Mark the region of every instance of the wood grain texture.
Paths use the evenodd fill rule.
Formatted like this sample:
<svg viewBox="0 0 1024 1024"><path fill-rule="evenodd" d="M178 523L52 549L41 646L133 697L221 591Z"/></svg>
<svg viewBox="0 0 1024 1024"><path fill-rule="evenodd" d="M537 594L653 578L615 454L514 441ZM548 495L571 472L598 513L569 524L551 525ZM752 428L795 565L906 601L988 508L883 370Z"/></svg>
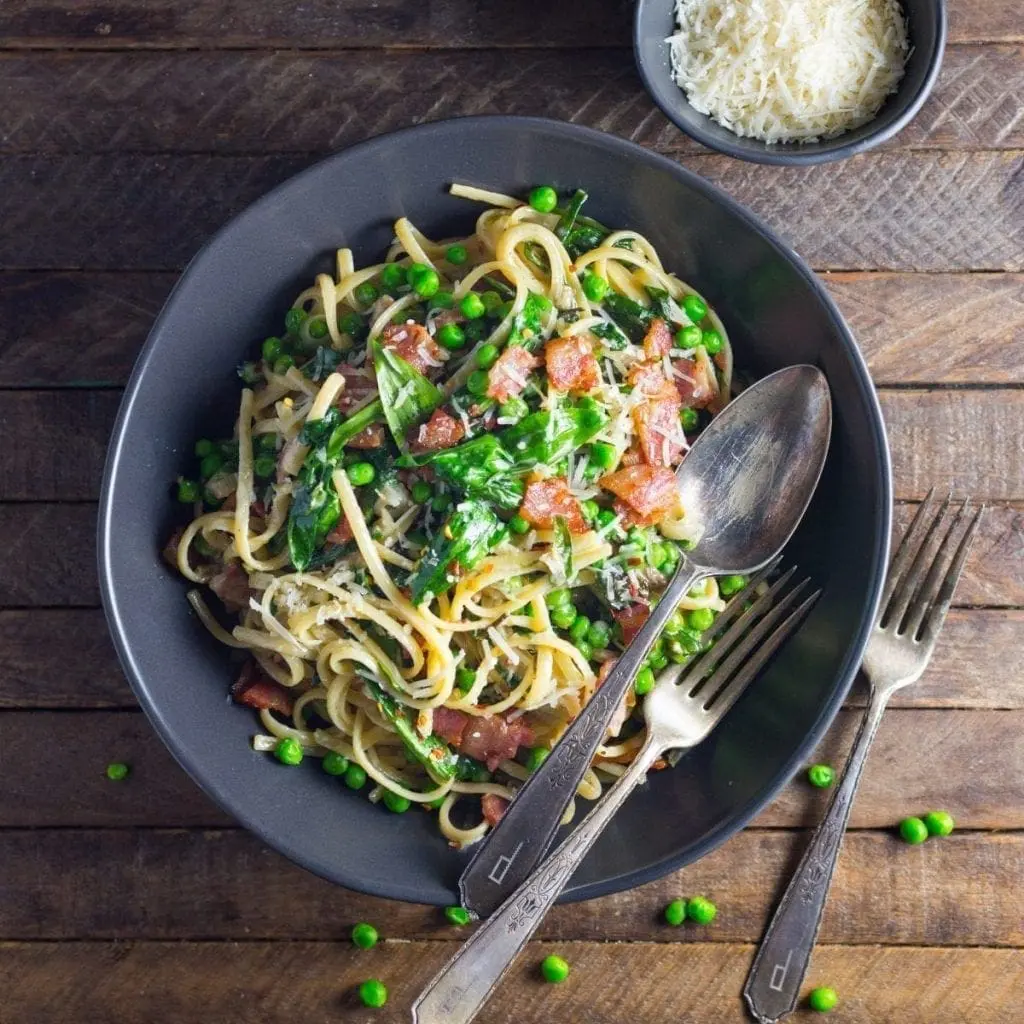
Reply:
<svg viewBox="0 0 1024 1024"><path fill-rule="evenodd" d="M933 484L937 489L972 494L978 499L1004 501L1024 498L1024 434L1019 427L1024 418L1024 390L883 390L880 395L892 451L895 491L898 499L920 499ZM88 500L98 498L107 441L120 401L119 390L28 390L7 393L0 408L0 423L9 444L6 472L0 479L0 501Z"/></svg>
<svg viewBox="0 0 1024 1024"><path fill-rule="evenodd" d="M0 827L194 827L224 825L229 820L176 765L140 711L6 711L0 717L0 768L6 783L0 795ZM906 815L941 807L951 812L961 826L971 828L1024 828L1024 776L1005 769L1024 760L1024 714L1019 711L892 709L886 714L866 769L852 817L853 828L888 828ZM828 796L799 777L758 816L759 827L798 827L819 819ZM842 763L860 715L843 711L809 762ZM114 759L132 765L130 781L113 785L104 775L105 766ZM237 751L240 769L262 757L243 746ZM37 756L42 749L74 752L57 758ZM354 796L339 790L339 807ZM312 762L301 771L318 771ZM77 770L68 772L70 756Z"/></svg>
<svg viewBox="0 0 1024 1024"><path fill-rule="evenodd" d="M714 155L692 155L682 161L760 215L815 268L836 270L1024 270L1024 156L1015 151L940 152L912 151L867 154L832 165L798 168L765 167ZM181 266L224 221L271 188L313 161L309 156L242 156L103 154L82 156L13 155L0 163L0 218L7 228L0 238L0 269L171 269Z"/></svg>
<svg viewBox="0 0 1024 1024"><path fill-rule="evenodd" d="M184 5L171 0L65 0L58 7L48 0L6 0L0 10L0 45L11 47L54 47L97 48L136 46L195 48L266 47L283 46L291 48L359 47L573 46L623 46L631 40L631 4L624 0L577 0L575 4L503 3L499 0L425 0L415 5L398 0L311 0L300 5L283 4L278 0L253 0L242 10L229 0L202 0ZM949 0L949 41L1024 41L1024 29L1017 0Z"/></svg>
<svg viewBox="0 0 1024 1024"><path fill-rule="evenodd" d="M386 938L451 939L460 936L435 908L368 897L334 886L292 865L243 831L75 830L0 831L7 896L0 906L0 938L45 939L307 939L325 942L345 939L356 921L374 921ZM847 836L819 938L823 942L1024 946L1024 894L1016 883L1024 867L1024 835L964 833L910 848L892 835L854 831ZM693 865L628 892L555 908L543 924L540 936L552 940L692 942L705 944L756 941L807 840L805 834L747 829ZM669 899L702 893L716 902L720 911L712 928L669 929L659 917Z"/></svg>
<svg viewBox="0 0 1024 1024"><path fill-rule="evenodd" d="M1024 383L1024 274L961 274L837 273L820 275L852 328L878 384L981 383ZM155 318L177 277L174 273L58 272L0 272L0 387L45 387L123 384ZM70 358L65 347L53 339L74 338L74 355Z"/></svg>
<svg viewBox="0 0 1024 1024"><path fill-rule="evenodd" d="M581 123L674 155L706 151L669 123L643 89L630 50L567 51L507 50L497 59L492 51L296 53L292 52L84 53L0 53L0 152L213 152L218 153L329 152L404 124L468 114L538 114ZM885 146L889 149L922 148L1010 149L1024 147L1024 51L1020 46L950 46L934 93L914 121ZM538 103L537 85L543 82L543 104Z"/></svg>
<svg viewBox="0 0 1024 1024"><path fill-rule="evenodd" d="M21 607L91 607L99 603L94 556L96 508L91 504L0 504L0 535L6 541L4 571L0 576L0 608ZM987 511L956 594L957 604L999 607L1024 607L1024 503L993 506ZM899 505L896 510L896 529L904 530L915 506ZM154 538L155 546L164 539Z"/></svg>
<svg viewBox="0 0 1024 1024"><path fill-rule="evenodd" d="M412 1002L453 949L452 943L426 942L411 944L386 941L367 954L346 943L67 943L56 947L30 943L0 943L0 978L8 1011L23 1024L134 1024L138 1021L212 1019L224 1024L354 1021L387 1024L408 1021ZM694 1024L747 1024L739 994L755 950L748 944L693 944L683 941L670 944L532 943L478 1019L481 1024L550 1024L553 1020L581 1024L661 1024L676 1020ZM905 1024L999 1024L1014 1019L1024 993L1024 963L1017 951L968 948L890 948L823 945L817 948L806 992L817 982L836 988L842 1002L835 1018L847 1024L873 1024L897 1020ZM389 985L389 1002L382 1010L360 1008L356 989L371 974ZM552 952L567 958L573 969L568 984L546 985L538 977L538 963ZM795 1023L820 1017L803 1006L790 1019Z"/></svg>

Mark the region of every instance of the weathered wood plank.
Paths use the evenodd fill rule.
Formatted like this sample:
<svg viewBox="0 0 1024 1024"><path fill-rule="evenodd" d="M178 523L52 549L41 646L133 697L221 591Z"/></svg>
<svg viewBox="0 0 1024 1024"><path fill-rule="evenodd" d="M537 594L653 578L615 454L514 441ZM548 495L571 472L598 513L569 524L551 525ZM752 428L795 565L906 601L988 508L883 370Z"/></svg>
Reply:
<svg viewBox="0 0 1024 1024"><path fill-rule="evenodd" d="M582 123L674 155L705 151L659 113L641 85L630 50L562 51L506 50L497 61L492 51L321 53L200 52L178 53L10 53L0 56L0 152L45 152L207 151L219 153L329 152L408 123L469 114L536 114L534 83L543 82L546 116ZM1018 115L1019 97L1024 95L1024 51L1018 46L954 46L947 49L939 82L920 115L886 147L1008 149L1024 147L1024 121ZM325 123L322 100L330 95L333 116Z"/></svg>
<svg viewBox="0 0 1024 1024"><path fill-rule="evenodd" d="M7 711L0 716L0 764L6 783L0 795L0 827L97 826L191 827L226 824L228 820L176 766L139 711ZM893 709L885 717L863 778L852 818L854 828L887 828L908 814L943 807L965 828L1024 828L1024 777L1005 766L1024 763L1024 714L1018 711ZM757 825L767 827L798 827L817 820L828 796L799 777L758 817ZM841 765L860 713L843 712L811 760ZM103 773L112 759L133 765L129 781L114 786ZM72 751L77 771L68 772L68 757L38 757L43 750ZM254 755L240 748L240 760ZM350 796L341 793L339 807Z"/></svg>
<svg viewBox="0 0 1024 1024"><path fill-rule="evenodd" d="M448 942L385 943L366 954L346 943L120 943L80 942L63 944L9 943L0 944L0 979L11 1018L30 1024L79 1024L83 1019L110 1024L160 1024L211 1017L221 1024L291 1024L295 1021L371 1020L408 1021L413 1001L454 948ZM755 950L750 944L533 943L529 947L479 1017L480 1024L548 1024L552 1021L580 1021L584 1006L586 1024L661 1024L674 1019L692 1024L747 1024L740 993ZM870 947L819 945L805 992L820 982L841 994L841 1021L860 1024L899 1019L904 1024L1001 1024L1014 1018L1024 994L1024 963L1017 951L973 948ZM356 989L370 975L383 979L390 992L386 1010L360 1011ZM538 977L538 963L552 952L567 958L573 969L568 984L547 986Z"/></svg>
<svg viewBox="0 0 1024 1024"><path fill-rule="evenodd" d="M0 534L7 542L5 571L0 577L0 607L90 607L99 604L94 562L95 506L90 504L0 504ZM990 507L984 518L956 596L959 605L1024 607L1024 503ZM896 511L896 529L904 530L915 506L899 505ZM154 538L154 545L162 542L162 538Z"/></svg>
<svg viewBox="0 0 1024 1024"><path fill-rule="evenodd" d="M457 937L436 908L381 900L336 887L293 866L243 831L42 830L0 832L8 896L0 905L0 937L7 939L309 939L326 942L346 938L355 921L374 921L385 938L430 939ZM1024 866L1024 836L1003 834L958 834L913 848L886 834L853 831L847 836L823 923L821 942L1024 946L1024 894L1016 883ZM695 863L670 876L625 893L553 909L540 933L549 940L747 942L759 939L769 913L807 840L803 833L747 830ZM714 900L720 911L712 928L675 931L659 921L659 913L669 899L701 893ZM297 914L296 907L317 907L317 914Z"/></svg>
<svg viewBox="0 0 1024 1024"><path fill-rule="evenodd" d="M246 5L245 14L227 0L208 0L182 5L170 0L120 0L114 5L93 0L66 0L58 7L45 0L6 0L0 13L0 46L100 48L133 46L194 48L275 47L316 48L408 46L412 47L575 46L624 46L631 38L631 4L625 1L587 0L569 5L553 4L541 10L534 6L476 2L472 0L428 0L414 5L397 0L374 3L358 0L316 0L298 5L286 5L274 0L257 0ZM949 0L950 42L1009 41L1024 39L1024 29L1015 0Z"/></svg>
<svg viewBox="0 0 1024 1024"><path fill-rule="evenodd" d="M858 339L877 384L984 383L1024 383L1024 274L986 274L825 273L822 277ZM0 387L43 387L124 384L152 322L177 277L172 273L52 272L0 272ZM74 358L54 339L74 338ZM44 322L39 321L38 310L47 310Z"/></svg>
<svg viewBox="0 0 1024 1024"><path fill-rule="evenodd" d="M1024 395L1023 390L883 390L880 395L892 450L896 496L901 499L920 499L931 486L975 495L979 499L1004 501L1024 498ZM98 497L107 440L121 398L118 390L30 390L7 393L0 408L0 425L8 441L8 467L0 482L0 501L88 500Z"/></svg>
<svg viewBox="0 0 1024 1024"><path fill-rule="evenodd" d="M826 167L782 168L748 164L712 154L686 157L686 165L725 189L772 225L813 267L837 270L1022 270L1024 264L1024 157L1019 152L950 152L911 151L868 154ZM0 218L7 228L0 238L0 267L7 269L171 269L182 265L208 236L238 210L312 161L309 156L238 156L101 154L85 156L12 155L0 164Z"/></svg>

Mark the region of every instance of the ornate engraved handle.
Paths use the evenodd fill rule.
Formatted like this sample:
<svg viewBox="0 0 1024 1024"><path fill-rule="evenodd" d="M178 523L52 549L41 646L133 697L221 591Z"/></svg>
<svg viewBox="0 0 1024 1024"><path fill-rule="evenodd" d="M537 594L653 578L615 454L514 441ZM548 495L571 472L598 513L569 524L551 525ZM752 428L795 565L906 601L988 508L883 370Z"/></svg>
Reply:
<svg viewBox="0 0 1024 1024"><path fill-rule="evenodd" d="M581 781L608 729L609 723L647 655L678 602L706 572L684 563L650 616L583 711L570 726L539 769L526 782L493 832L487 837L462 874L459 884L462 905L482 918L490 915L516 890L542 860Z"/></svg>
<svg viewBox="0 0 1024 1024"><path fill-rule="evenodd" d="M851 755L825 817L819 826L776 910L750 970L743 992L752 1014L760 1024L773 1024L794 1009L813 949L852 804L863 766L888 700L888 692L873 692L868 709L857 734Z"/></svg>
<svg viewBox="0 0 1024 1024"><path fill-rule="evenodd" d="M535 931L548 910L613 815L662 751L661 745L648 740L630 767L567 839L523 885L480 927L430 983L413 1008L413 1024L470 1024Z"/></svg>

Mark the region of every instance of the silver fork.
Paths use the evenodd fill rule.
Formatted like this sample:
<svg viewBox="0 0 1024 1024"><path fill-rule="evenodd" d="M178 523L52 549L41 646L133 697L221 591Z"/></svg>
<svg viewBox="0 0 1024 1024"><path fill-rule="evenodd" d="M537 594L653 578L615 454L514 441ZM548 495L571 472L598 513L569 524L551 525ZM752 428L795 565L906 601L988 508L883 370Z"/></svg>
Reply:
<svg viewBox="0 0 1024 1024"><path fill-rule="evenodd" d="M799 601L808 581L787 590L795 569L790 570L743 612L743 605L757 584L754 580L732 604L732 615L738 615L708 651L687 665L675 665L664 671L646 699L647 736L644 744L628 769L562 845L527 879L461 948L431 982L413 1008L413 1024L467 1024L475 1017L535 930L605 826L659 756L667 751L694 747L710 733L780 645L795 630L818 597L819 591Z"/></svg>
<svg viewBox="0 0 1024 1024"><path fill-rule="evenodd" d="M934 491L930 491L915 515L891 563L880 605L883 611L867 646L863 666L871 691L869 704L835 795L777 909L756 956L744 988L744 996L755 1019L762 1024L773 1024L794 1009L813 949L861 770L887 704L893 692L918 680L928 665L985 507L979 507L956 542L956 538L968 516L969 498L951 515L952 498L948 496L934 516ZM933 557L928 554L939 536L938 548Z"/></svg>

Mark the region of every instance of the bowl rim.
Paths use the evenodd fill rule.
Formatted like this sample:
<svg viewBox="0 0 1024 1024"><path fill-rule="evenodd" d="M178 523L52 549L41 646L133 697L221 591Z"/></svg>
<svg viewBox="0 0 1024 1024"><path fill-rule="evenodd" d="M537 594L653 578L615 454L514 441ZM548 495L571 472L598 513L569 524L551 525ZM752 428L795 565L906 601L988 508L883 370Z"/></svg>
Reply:
<svg viewBox="0 0 1024 1024"><path fill-rule="evenodd" d="M763 237L804 279L823 306L850 358L856 389L867 410L871 438L881 457L872 468L879 501L874 513L876 535L873 549L867 552L871 572L869 592L831 694L800 745L756 796L691 847L648 865L566 889L558 902L573 902L627 890L660 877L705 855L744 827L771 800L802 765L832 721L852 684L877 613L888 557L892 515L891 460L880 406L865 361L837 306L809 266L766 224L714 184L670 159L608 133L556 119L510 115L475 115L429 122L381 134L334 153L291 176L236 213L205 242L187 264L157 316L129 377L108 443L97 520L97 562L102 606L118 659L147 718L177 762L217 806L275 850L308 871L344 887L378 897L441 905L442 901L396 879L390 887L367 882L347 872L345 864L316 858L255 813L243 813L218 781L203 768L201 758L189 756L178 741L133 657L133 640L126 634L114 580L116 513L113 506L114 486L142 377L157 352L175 296L192 275L203 273L211 252L238 220L279 201L283 193L342 168L349 154L386 150L394 137L422 137L485 125L520 132L534 131L571 143L581 140L669 174L717 202Z"/></svg>
<svg viewBox="0 0 1024 1024"><path fill-rule="evenodd" d="M700 125L686 124L672 107L659 99L657 83L663 80L663 75L647 57L646 48L641 44L640 29L645 12L652 4L666 3L670 0L637 0L633 20L633 45L634 59L645 90L650 98L676 128L711 150L747 162L779 166L807 166L838 161L873 149L892 138L906 127L916 116L932 91L942 65L947 40L948 18L946 0L927 0L935 9L937 21L935 44L930 54L927 70L917 91L900 114L887 127L875 129L856 141L843 142L843 135L819 144L822 148L806 152L774 149L761 142L763 149L752 152L743 148L741 136L733 143L715 138ZM683 90L678 89L688 106L689 102Z"/></svg>

